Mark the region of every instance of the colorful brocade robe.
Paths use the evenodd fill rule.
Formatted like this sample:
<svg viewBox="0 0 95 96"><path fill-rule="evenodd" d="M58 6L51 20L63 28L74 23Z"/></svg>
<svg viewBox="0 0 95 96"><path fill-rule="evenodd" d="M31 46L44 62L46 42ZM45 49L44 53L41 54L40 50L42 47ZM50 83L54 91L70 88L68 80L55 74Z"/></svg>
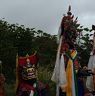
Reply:
<svg viewBox="0 0 95 96"><path fill-rule="evenodd" d="M77 75L77 73L81 66L80 66L79 62L78 58L79 59L76 49L76 43L75 45L76 39L79 33L76 26L74 25L77 25L77 17L74 21L73 19L74 15L72 15L71 11L71 7L70 5L67 13L67 15L64 15L61 22L58 33L58 39L57 41L59 45L58 46L57 54L56 59L54 71L52 76L51 80L55 82L57 86L56 95L56 96L82 96L84 95L79 95L80 92L78 92L82 89L81 87L79 91L78 85L81 85L79 84L78 83L78 79L79 79ZM64 93L61 95L60 92ZM61 92L60 90L61 88Z"/></svg>
<svg viewBox="0 0 95 96"><path fill-rule="evenodd" d="M44 84L43 84L39 81L37 82L36 82L32 85L29 84L25 82L22 82L18 87L16 94L16 96L46 96L46 90Z"/></svg>
<svg viewBox="0 0 95 96"><path fill-rule="evenodd" d="M17 78L16 82L17 80L16 84L17 84L16 96L46 96L46 91L45 93L46 87L46 85L41 82L37 80L37 67L38 61L37 54L33 54L33 55L22 57L18 57L17 60L17 67L16 65L17 71L17 76L16 80Z"/></svg>
<svg viewBox="0 0 95 96"><path fill-rule="evenodd" d="M66 51L61 54L60 53L61 46L62 42L62 38L61 36L60 43L58 49L56 61L55 66L55 68L51 79L56 83L57 87L57 89L56 96L60 96L59 93L59 88L62 87L64 88L61 88L65 91L63 92L66 92L66 96L78 96L77 79L76 81L76 71L80 66L77 59L77 51L73 49L66 50L68 51L66 53Z"/></svg>

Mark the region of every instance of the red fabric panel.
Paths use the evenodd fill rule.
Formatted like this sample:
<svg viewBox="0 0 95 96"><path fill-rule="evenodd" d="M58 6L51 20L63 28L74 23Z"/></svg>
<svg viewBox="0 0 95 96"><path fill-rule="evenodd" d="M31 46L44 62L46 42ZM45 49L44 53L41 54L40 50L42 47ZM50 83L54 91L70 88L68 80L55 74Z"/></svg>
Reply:
<svg viewBox="0 0 95 96"><path fill-rule="evenodd" d="M33 55L29 56L29 57L31 64L36 64L37 62L37 56L36 55Z"/></svg>
<svg viewBox="0 0 95 96"><path fill-rule="evenodd" d="M26 59L28 58L22 57L20 58L18 58L18 65L22 66L26 64Z"/></svg>
<svg viewBox="0 0 95 96"><path fill-rule="evenodd" d="M32 55L28 57L19 57L18 60L18 65L21 66L25 65L27 63L26 60L29 59L31 64L36 64L38 60L36 55Z"/></svg>

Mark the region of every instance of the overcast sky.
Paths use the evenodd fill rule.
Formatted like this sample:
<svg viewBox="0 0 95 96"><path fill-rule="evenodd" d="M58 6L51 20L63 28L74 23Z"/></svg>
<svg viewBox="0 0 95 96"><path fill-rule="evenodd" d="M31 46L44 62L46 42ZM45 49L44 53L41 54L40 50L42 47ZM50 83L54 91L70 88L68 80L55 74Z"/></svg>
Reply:
<svg viewBox="0 0 95 96"><path fill-rule="evenodd" d="M91 28L91 25L94 24L95 24L95 0L0 0L0 19L4 18L6 18L4 19L10 23L17 23L21 25L25 25L27 27L34 28L42 30L51 34L57 34L58 28L60 24L62 16L67 12L69 4L70 5L72 6L72 12L75 16L76 18L78 15L78 20L81 25L84 25L84 27L88 27Z"/></svg>

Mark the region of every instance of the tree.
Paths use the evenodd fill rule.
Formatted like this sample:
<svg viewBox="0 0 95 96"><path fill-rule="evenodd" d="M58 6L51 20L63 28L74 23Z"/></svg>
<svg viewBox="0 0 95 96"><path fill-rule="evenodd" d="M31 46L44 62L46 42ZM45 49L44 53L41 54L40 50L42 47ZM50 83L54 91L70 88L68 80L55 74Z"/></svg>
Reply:
<svg viewBox="0 0 95 96"><path fill-rule="evenodd" d="M20 26L17 24L9 24L8 22L1 20L0 23L0 60L2 60L3 64L3 73L5 73L6 78L7 76L7 81L9 82L14 80L15 82L15 74L16 62L16 58L17 52L19 56L25 56L27 53L30 54L34 53L34 51L37 51L39 56L39 61L42 66L49 65L51 64L52 65L53 60L54 62L56 51L56 38L55 34L54 36L44 32L40 30L36 31L35 32L35 28L26 28L22 25Z"/></svg>

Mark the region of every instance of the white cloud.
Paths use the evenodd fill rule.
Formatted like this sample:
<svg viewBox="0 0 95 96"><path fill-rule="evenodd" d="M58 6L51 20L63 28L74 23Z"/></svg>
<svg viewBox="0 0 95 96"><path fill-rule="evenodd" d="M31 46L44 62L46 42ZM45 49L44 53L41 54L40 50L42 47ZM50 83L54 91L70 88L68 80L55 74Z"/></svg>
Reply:
<svg viewBox="0 0 95 96"><path fill-rule="evenodd" d="M72 5L72 12L75 16L76 18L78 15L79 19L79 22L86 27L86 26L89 27L93 24L94 24L95 18L95 14L94 9L95 11L94 3L95 5L95 0L0 0L0 18L4 18L10 23L18 23L24 25L28 27L34 27L36 28L52 34L57 34L57 31L63 14L67 12L69 4L70 5Z"/></svg>

